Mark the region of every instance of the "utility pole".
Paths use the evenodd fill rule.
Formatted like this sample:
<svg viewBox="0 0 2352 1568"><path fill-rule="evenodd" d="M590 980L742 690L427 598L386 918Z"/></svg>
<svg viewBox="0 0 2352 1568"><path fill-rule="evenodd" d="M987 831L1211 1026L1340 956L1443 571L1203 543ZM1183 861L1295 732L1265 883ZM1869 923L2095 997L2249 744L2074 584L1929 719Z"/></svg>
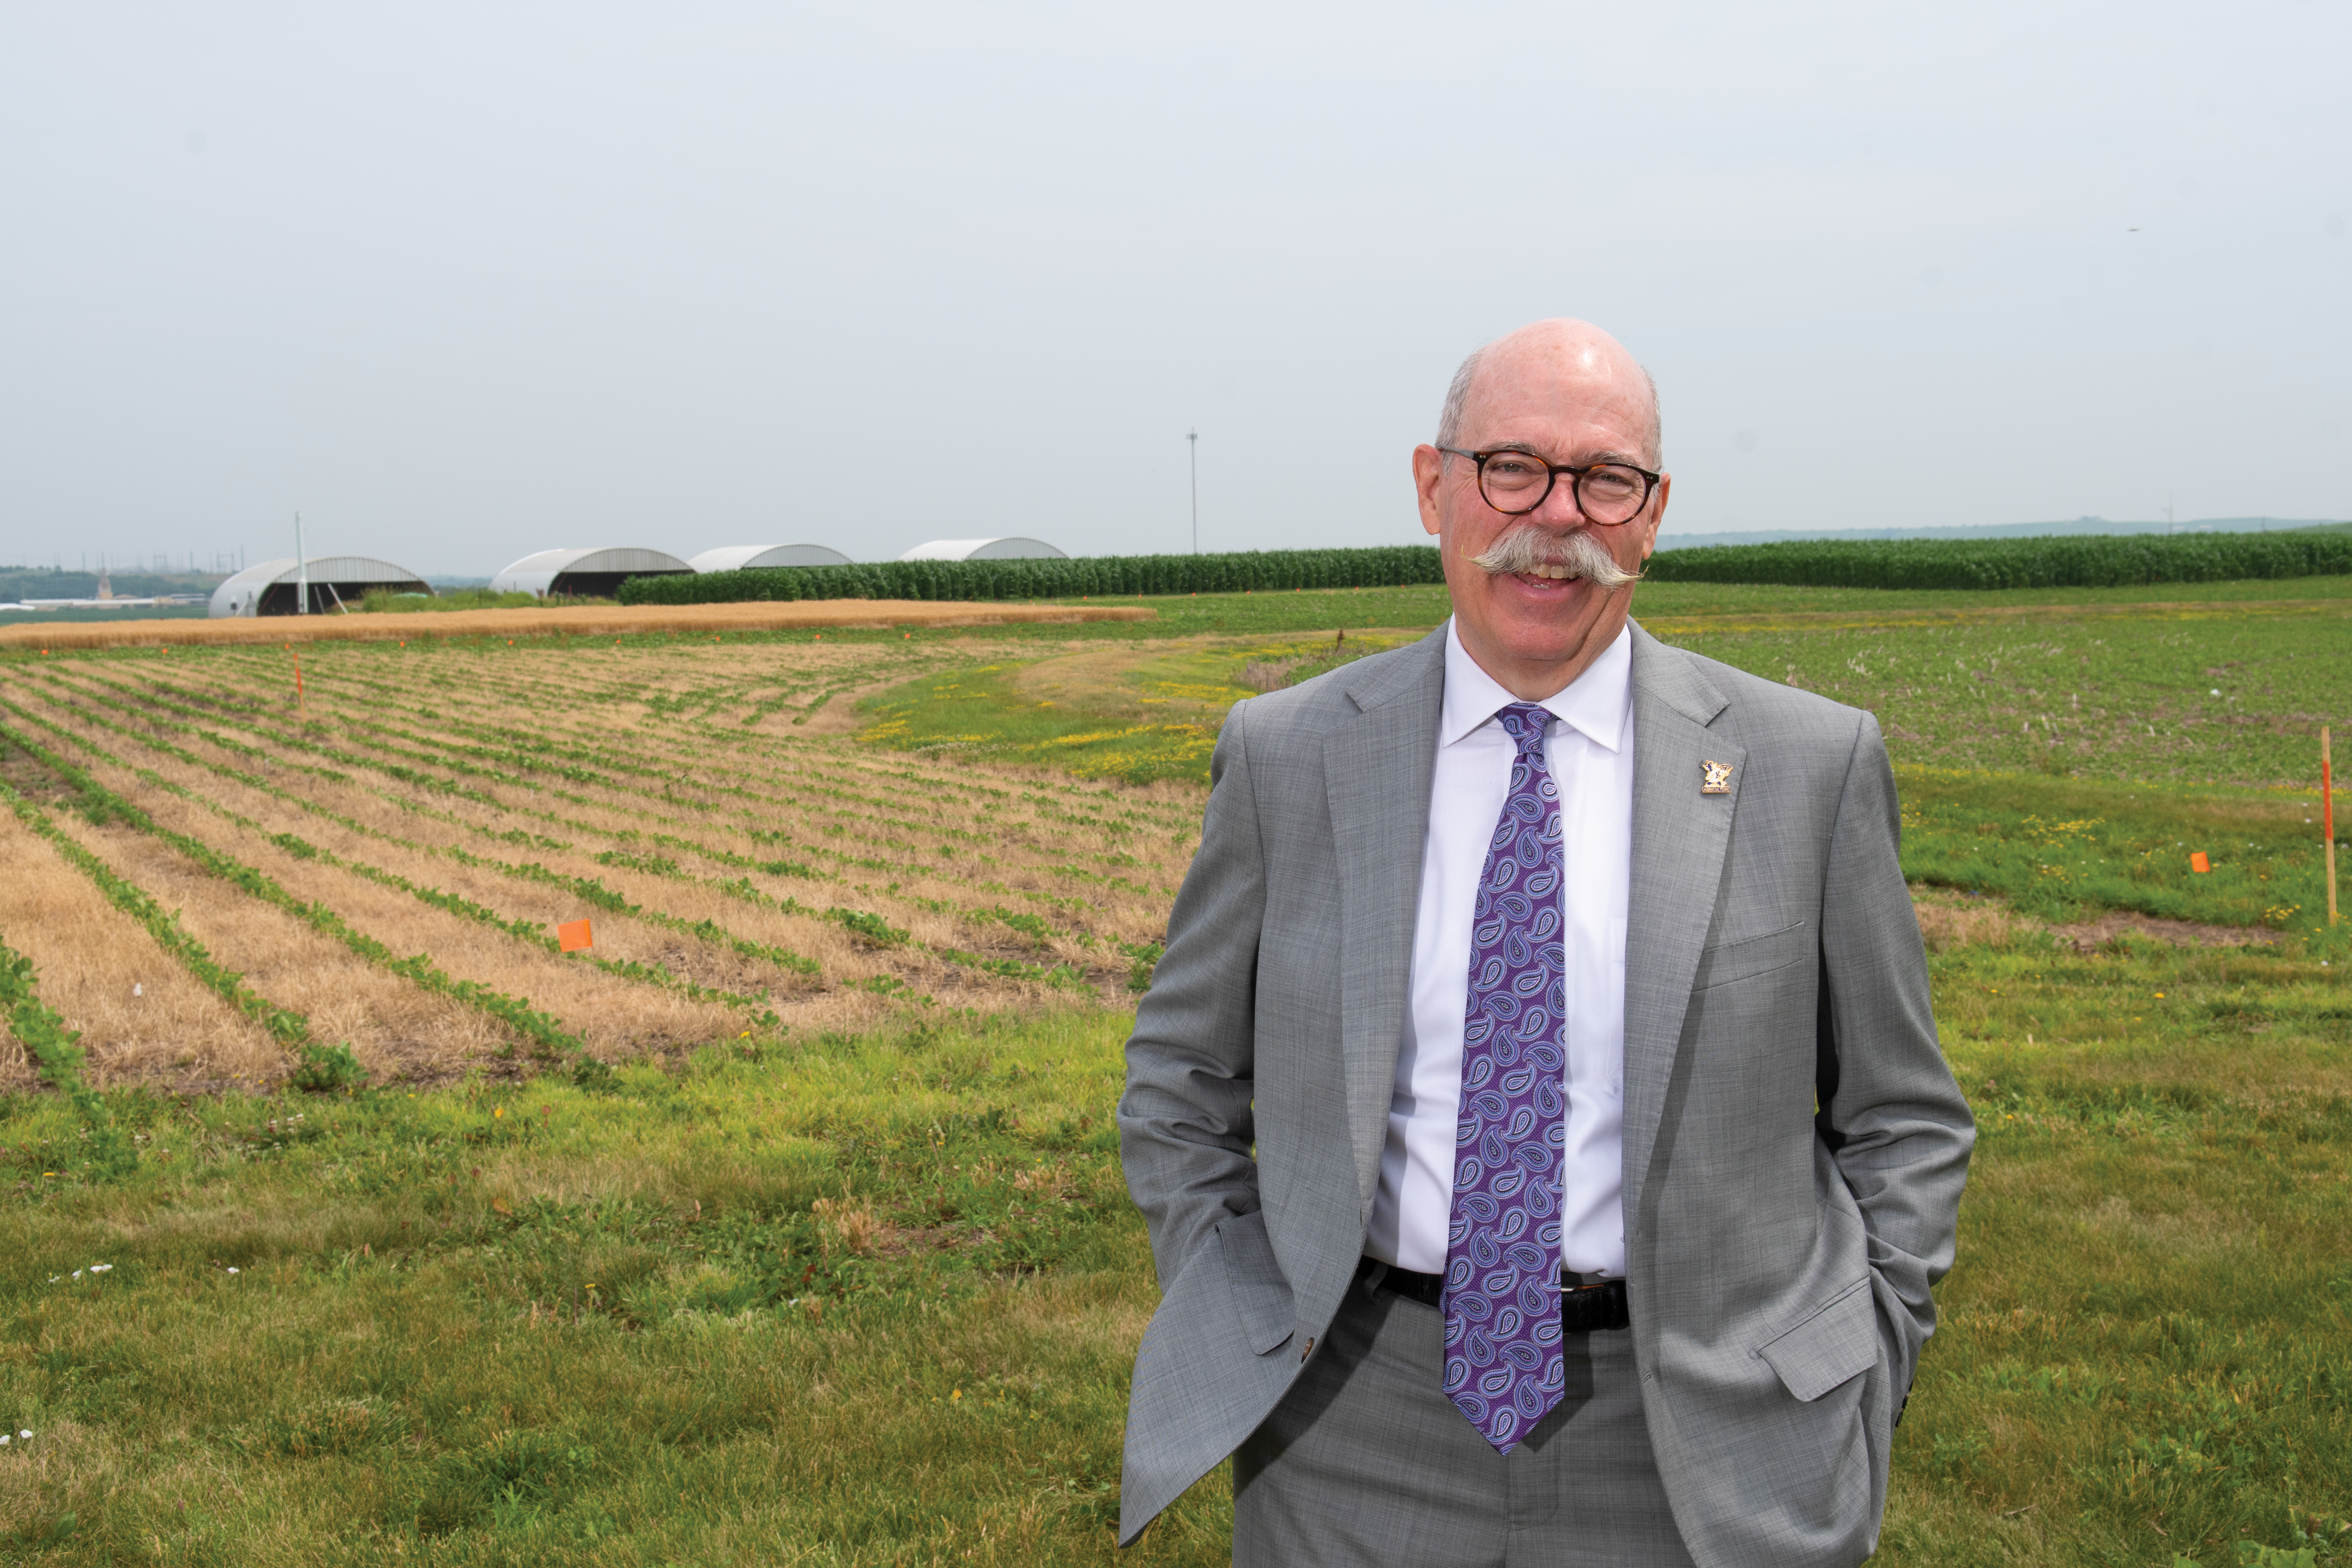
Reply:
<svg viewBox="0 0 2352 1568"><path fill-rule="evenodd" d="M298 573L298 615L307 615L310 586L307 567L307 555L304 548L301 519L299 511L294 515L297 536Z"/></svg>
<svg viewBox="0 0 2352 1568"><path fill-rule="evenodd" d="M1191 475L1192 504L1192 552L1196 556L1199 552L1198 526L1197 443L1197 428L1188 430L1188 448Z"/></svg>

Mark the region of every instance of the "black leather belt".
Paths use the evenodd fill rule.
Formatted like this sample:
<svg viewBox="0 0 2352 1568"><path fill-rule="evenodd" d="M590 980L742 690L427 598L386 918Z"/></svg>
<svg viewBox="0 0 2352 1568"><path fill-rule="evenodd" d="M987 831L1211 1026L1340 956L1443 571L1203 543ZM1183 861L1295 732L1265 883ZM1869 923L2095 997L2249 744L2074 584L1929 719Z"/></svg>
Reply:
<svg viewBox="0 0 2352 1568"><path fill-rule="evenodd" d="M1563 1272L1562 1324L1565 1332L1579 1333L1604 1330L1622 1330L1631 1326L1625 1281L1622 1277L1585 1283L1582 1277ZM1402 1268L1365 1258L1363 1274L1384 1269L1377 1286L1434 1309L1443 1310L1444 1277Z"/></svg>

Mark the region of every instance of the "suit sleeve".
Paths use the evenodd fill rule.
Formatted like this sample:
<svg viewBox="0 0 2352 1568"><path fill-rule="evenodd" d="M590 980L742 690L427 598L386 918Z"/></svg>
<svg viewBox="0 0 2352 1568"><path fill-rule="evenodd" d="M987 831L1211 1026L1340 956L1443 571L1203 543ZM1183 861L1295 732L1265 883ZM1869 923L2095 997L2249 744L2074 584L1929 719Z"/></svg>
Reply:
<svg viewBox="0 0 2352 1568"><path fill-rule="evenodd" d="M1222 731L1212 763L1213 788L1200 847L1172 909L1167 945L1127 1047L1128 1079L1118 1111L1123 1164L1131 1194L1145 1215L1163 1289L1223 1219L1259 1208L1253 1122L1254 1027L1257 956L1265 907L1265 872L1245 739L1248 702L1234 707Z"/></svg>
<svg viewBox="0 0 2352 1568"><path fill-rule="evenodd" d="M1864 713L1858 729L1833 835L1822 924L1823 1005L1821 1025L1821 1132L1864 1216L1879 1304L1895 1342L1890 1347L1897 1391L1906 1389L1937 1316L1929 1288L1953 1266L1958 1205L1975 1132L1973 1120L1940 1050L1931 1009L1925 954L1899 859L1900 816L1893 776L1876 721Z"/></svg>

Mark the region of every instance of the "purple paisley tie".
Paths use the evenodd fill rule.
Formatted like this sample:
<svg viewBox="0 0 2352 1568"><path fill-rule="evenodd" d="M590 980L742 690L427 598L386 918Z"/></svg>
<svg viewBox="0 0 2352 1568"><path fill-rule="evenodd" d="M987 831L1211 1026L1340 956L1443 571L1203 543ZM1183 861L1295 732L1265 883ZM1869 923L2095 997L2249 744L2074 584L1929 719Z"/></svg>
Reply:
<svg viewBox="0 0 2352 1568"><path fill-rule="evenodd" d="M1453 1198L1443 1302L1445 1336L1444 1389L1451 1400L1499 1453L1508 1454L1559 1401L1563 1392L1560 1184L1565 1140L1564 1042L1565 983L1560 894L1564 872L1559 792L1544 760L1543 739L1550 713L1537 705L1514 704L1496 716L1517 744L1508 792L1494 834L1475 905Z"/></svg>

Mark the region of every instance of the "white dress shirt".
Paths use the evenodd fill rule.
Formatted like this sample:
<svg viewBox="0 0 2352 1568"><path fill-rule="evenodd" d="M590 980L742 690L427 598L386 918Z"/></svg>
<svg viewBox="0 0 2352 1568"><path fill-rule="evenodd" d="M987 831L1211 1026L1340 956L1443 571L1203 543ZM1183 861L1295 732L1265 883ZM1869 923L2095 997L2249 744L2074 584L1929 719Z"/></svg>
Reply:
<svg viewBox="0 0 2352 1568"><path fill-rule="evenodd" d="M1475 897L1508 786L1516 744L1493 716L1517 700L1475 663L1448 623L1443 702L1415 931L1411 991L1402 1035L1387 1136L1365 1249L1373 1258L1423 1273L1444 1273L1447 1253ZM1555 717L1545 736L1546 759L1559 791L1562 826L1567 1127L1563 1177L1563 1267L1577 1273L1624 1274L1624 1243L1621 1201L1625 955L1629 895L1633 765L1630 630L1624 632L1569 687L1539 704Z"/></svg>

